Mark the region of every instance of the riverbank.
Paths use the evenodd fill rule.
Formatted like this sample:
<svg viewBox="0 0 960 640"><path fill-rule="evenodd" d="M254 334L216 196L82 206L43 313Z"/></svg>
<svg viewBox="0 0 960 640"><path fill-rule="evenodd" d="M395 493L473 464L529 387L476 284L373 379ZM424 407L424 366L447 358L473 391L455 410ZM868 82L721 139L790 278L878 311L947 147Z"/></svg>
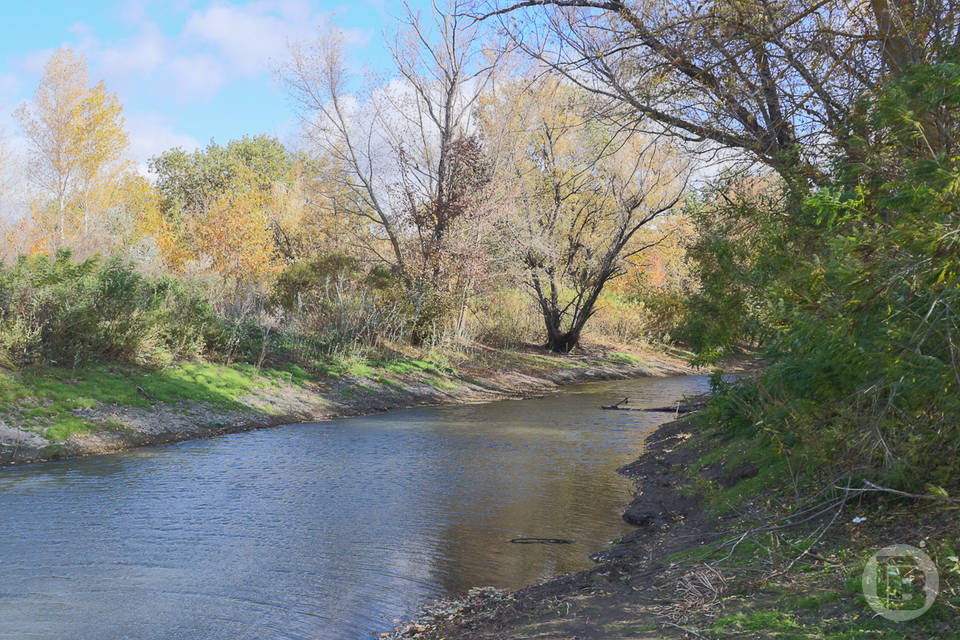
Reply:
<svg viewBox="0 0 960 640"><path fill-rule="evenodd" d="M757 442L713 431L699 413L660 426L649 436L640 459L618 470L636 483L638 494L624 512L624 519L638 528L592 557L598 563L591 569L551 579L513 593L492 589L476 589L460 598L428 606L417 619L384 636L399 640L479 640L522 639L583 640L687 638L708 639L910 640L960 638L960 575L957 508L948 502L910 499L890 493L857 494L856 499L823 495L804 501L780 457ZM912 545L927 552L939 571L939 594L932 607L916 620L900 623L876 615L864 598L861 580L867 560L879 549L894 543ZM897 574L899 589L923 597L915 576Z"/></svg>
<svg viewBox="0 0 960 640"><path fill-rule="evenodd" d="M188 361L157 370L127 365L11 371L0 368L0 466L115 452L133 448L298 422L310 422L416 406L476 402L550 392L562 384L632 377L677 375L691 372L682 352L591 345L578 354L561 356L539 349L497 349L478 345L437 362L419 353L397 353L388 358L361 359L340 363L321 372L309 373L293 364L282 369Z"/></svg>

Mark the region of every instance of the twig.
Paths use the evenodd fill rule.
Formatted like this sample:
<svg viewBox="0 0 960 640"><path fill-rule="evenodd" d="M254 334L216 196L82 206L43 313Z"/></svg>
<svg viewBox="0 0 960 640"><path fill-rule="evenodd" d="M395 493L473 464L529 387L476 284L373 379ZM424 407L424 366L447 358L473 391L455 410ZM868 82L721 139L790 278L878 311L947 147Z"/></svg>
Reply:
<svg viewBox="0 0 960 640"><path fill-rule="evenodd" d="M622 405L626 404L630 398L626 397L622 399L622 400L611 405L601 406L602 409L607 410L617 410L622 408Z"/></svg>
<svg viewBox="0 0 960 640"><path fill-rule="evenodd" d="M674 627L683 631L684 632L694 636L703 640L707 640L704 636L695 631L677 624L671 622L665 621L661 621L661 625L662 624Z"/></svg>
<svg viewBox="0 0 960 640"><path fill-rule="evenodd" d="M880 486L867 480L862 481L866 485L862 488L846 487L835 486L837 489L845 492L852 493L882 492L889 493L909 498L936 501L944 501L952 503L960 503L960 500L951 498L947 496L937 496L911 493Z"/></svg>
<svg viewBox="0 0 960 640"><path fill-rule="evenodd" d="M840 503L830 521L822 529L813 541L797 556L785 567L778 571L773 572L766 577L768 580L778 575L782 575L790 571L797 562L806 555L810 554L810 550L816 545L835 522L845 507L848 497L846 494L844 498Z"/></svg>

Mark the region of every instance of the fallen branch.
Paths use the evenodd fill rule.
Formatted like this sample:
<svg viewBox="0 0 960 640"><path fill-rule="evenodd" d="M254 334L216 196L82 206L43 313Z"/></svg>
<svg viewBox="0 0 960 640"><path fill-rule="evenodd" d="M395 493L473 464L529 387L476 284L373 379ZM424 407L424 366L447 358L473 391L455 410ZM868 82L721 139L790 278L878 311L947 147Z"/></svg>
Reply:
<svg viewBox="0 0 960 640"><path fill-rule="evenodd" d="M692 412L702 408L704 405L692 405L679 403L673 407L658 407L641 409L642 411L653 412L659 412L676 413L676 414Z"/></svg>
<svg viewBox="0 0 960 640"><path fill-rule="evenodd" d="M548 538L528 538L524 537L522 538L515 538L510 540L511 543L522 544L533 544L537 543L542 544L572 544L576 541L570 539Z"/></svg>
<svg viewBox="0 0 960 640"><path fill-rule="evenodd" d="M629 397L625 397L620 401L611 405L601 406L601 409L608 410L632 410L621 406L625 404L629 401Z"/></svg>
<svg viewBox="0 0 960 640"><path fill-rule="evenodd" d="M914 499L919 499L942 502L960 503L960 500L952 498L946 495L932 495L911 493L881 486L867 480L863 480L864 487L860 488L835 486L836 489L849 493L883 492Z"/></svg>

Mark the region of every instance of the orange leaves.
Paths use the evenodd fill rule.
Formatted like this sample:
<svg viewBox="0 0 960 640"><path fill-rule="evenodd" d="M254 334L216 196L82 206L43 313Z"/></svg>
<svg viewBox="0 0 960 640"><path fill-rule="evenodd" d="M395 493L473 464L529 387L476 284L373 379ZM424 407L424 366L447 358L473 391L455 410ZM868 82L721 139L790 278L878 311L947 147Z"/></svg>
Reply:
<svg viewBox="0 0 960 640"><path fill-rule="evenodd" d="M182 219L172 220L157 214L144 221L146 230L153 235L169 267L179 270L185 270L190 263L205 264L225 278L240 282L256 281L277 272L281 265L275 242L275 228L284 222L282 214L289 209L285 206L284 190L275 188L264 192L249 182L241 180L200 206L194 207Z"/></svg>
<svg viewBox="0 0 960 640"><path fill-rule="evenodd" d="M227 191L208 206L204 216L194 220L193 231L196 248L211 259L211 266L222 276L240 281L256 280L278 269L270 216L271 194L265 194L253 188Z"/></svg>

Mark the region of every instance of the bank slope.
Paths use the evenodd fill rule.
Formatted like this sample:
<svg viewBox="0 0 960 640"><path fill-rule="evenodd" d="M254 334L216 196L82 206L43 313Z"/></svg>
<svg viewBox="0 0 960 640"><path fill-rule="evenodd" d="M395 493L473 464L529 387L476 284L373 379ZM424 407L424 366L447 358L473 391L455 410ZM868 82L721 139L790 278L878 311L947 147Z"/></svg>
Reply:
<svg viewBox="0 0 960 640"><path fill-rule="evenodd" d="M51 368L10 371L0 368L0 464L15 464L119 451L125 449L296 422L315 421L413 406L484 401L549 391L561 384L583 381L656 375L671 375L691 372L679 352L623 350L595 347L580 355L559 356L539 349L509 350L478 347L439 361L412 354L338 362L325 369L309 373L296 365L279 368L256 368L249 365L185 362L158 369L116 364L66 369Z"/></svg>
<svg viewBox="0 0 960 640"><path fill-rule="evenodd" d="M384 635L398 640L644 639L666 638L796 640L936 640L960 637L960 542L956 501L910 498L886 492L851 493L835 489L810 499L800 499L788 468L778 454L755 441L720 434L696 414L662 426L649 436L642 457L619 470L636 481L638 493L623 517L638 528L595 555L596 566L511 593L479 588L459 599L437 603L412 622ZM910 545L928 554L937 571L940 586L932 606L916 619L898 623L878 614L864 596L862 578L870 558L880 549L896 543ZM923 608L923 585L910 565L881 577L880 596L896 610Z"/></svg>

